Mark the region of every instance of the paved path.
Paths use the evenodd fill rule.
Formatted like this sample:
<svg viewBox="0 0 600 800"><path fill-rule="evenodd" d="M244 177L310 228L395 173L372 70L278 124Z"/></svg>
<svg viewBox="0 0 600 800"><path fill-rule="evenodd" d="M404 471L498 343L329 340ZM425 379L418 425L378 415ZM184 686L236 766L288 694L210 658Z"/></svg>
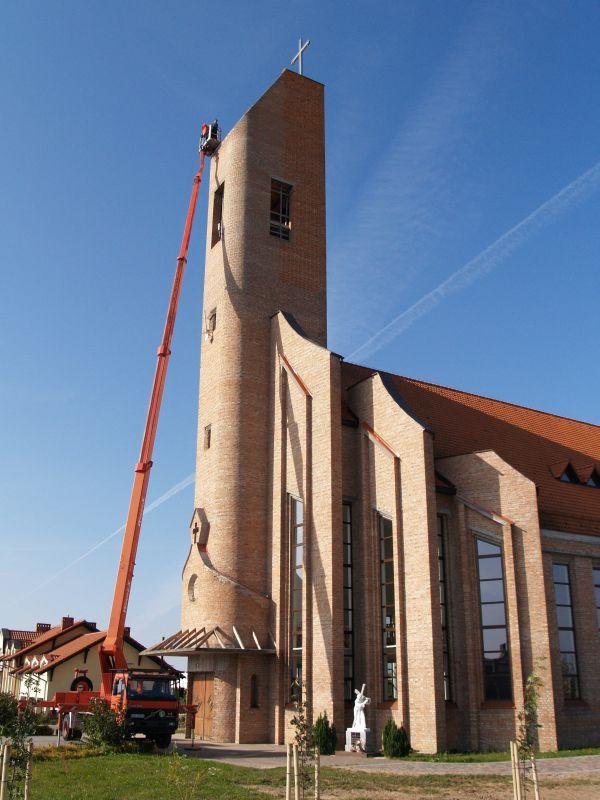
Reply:
<svg viewBox="0 0 600 800"><path fill-rule="evenodd" d="M322 766L355 770L404 774L459 774L482 775L490 774L511 775L511 762L491 762L463 763L390 760L381 757L367 758L353 754L338 753L334 756L321 757ZM194 749L190 749L191 741L176 737L176 742L179 752L192 756L214 760L241 766L266 769L285 766L285 747L271 744L255 745L218 744L214 743L195 743ZM600 755L592 755L538 760L538 772L541 776L552 775L571 774L577 772L600 772Z"/></svg>

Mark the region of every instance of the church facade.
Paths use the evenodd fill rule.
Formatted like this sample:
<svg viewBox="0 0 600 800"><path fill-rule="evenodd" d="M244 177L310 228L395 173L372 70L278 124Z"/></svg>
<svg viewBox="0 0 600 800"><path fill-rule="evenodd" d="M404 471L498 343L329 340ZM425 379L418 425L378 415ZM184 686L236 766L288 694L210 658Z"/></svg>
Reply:
<svg viewBox="0 0 600 800"><path fill-rule="evenodd" d="M600 743L600 427L349 363L327 348L324 120L324 86L286 70L226 136L211 164L204 292L196 490L190 549L183 570L182 629L149 652L188 656L190 700L197 705L196 733L203 738L229 742L283 742L290 738L294 701L301 692L314 719L325 710L341 741L351 720L354 690L364 683L371 702L364 711L376 743L390 716L407 729L413 748L423 751L504 749L515 736L527 677L534 671L542 680L539 709L541 750Z"/></svg>

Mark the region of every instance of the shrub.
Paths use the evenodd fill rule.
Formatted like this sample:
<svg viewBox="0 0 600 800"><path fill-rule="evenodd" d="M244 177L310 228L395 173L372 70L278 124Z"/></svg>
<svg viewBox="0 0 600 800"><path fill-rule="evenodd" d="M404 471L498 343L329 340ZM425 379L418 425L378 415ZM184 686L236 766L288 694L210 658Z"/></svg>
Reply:
<svg viewBox="0 0 600 800"><path fill-rule="evenodd" d="M46 724L36 724L35 729L35 735L43 735L48 736L54 734L54 729L50 725Z"/></svg>
<svg viewBox="0 0 600 800"><path fill-rule="evenodd" d="M312 732L313 745L319 748L321 755L333 755L336 749L337 737L335 726L330 725L326 712L323 712L318 718L314 724Z"/></svg>
<svg viewBox="0 0 600 800"><path fill-rule="evenodd" d="M18 712L17 701L14 696L6 692L0 692L0 738L7 738L11 736L11 732L17 720Z"/></svg>
<svg viewBox="0 0 600 800"><path fill-rule="evenodd" d="M31 737L35 732L35 715L32 707L28 705L19 712L15 698L3 692L0 696L0 738L7 739L11 745L9 765L7 775L7 785L3 789L3 797L5 796L4 789L6 789L6 796L11 800L22 797L23 787L29 756L28 748Z"/></svg>
<svg viewBox="0 0 600 800"><path fill-rule="evenodd" d="M122 747L126 739L127 734L124 714L113 710L107 701L101 698L95 697L90 700L90 712L83 716L82 728L89 742L93 747L118 748Z"/></svg>
<svg viewBox="0 0 600 800"><path fill-rule="evenodd" d="M385 726L383 733L382 744L384 755L389 758L396 758L403 757L409 754L411 750L410 741L404 726L398 727L393 719L389 719Z"/></svg>
<svg viewBox="0 0 600 800"><path fill-rule="evenodd" d="M538 741L538 731L542 727L538 720L538 715L539 693L543 685L542 679L534 672L527 677L525 690L524 705L523 710L518 713L519 726L517 739L517 743L520 757L525 760L533 758L535 755L536 746Z"/></svg>

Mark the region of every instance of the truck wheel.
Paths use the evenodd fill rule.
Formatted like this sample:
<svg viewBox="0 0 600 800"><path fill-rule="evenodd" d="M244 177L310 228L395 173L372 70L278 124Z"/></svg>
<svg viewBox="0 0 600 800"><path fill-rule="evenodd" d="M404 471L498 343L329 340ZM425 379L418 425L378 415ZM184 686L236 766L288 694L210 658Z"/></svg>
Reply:
<svg viewBox="0 0 600 800"><path fill-rule="evenodd" d="M72 741L74 737L74 731L70 726L69 721L67 717L65 717L62 722L62 736L65 741Z"/></svg>
<svg viewBox="0 0 600 800"><path fill-rule="evenodd" d="M156 747L160 749L167 749L171 742L171 736L170 732L165 734L161 734L155 737L154 740Z"/></svg>

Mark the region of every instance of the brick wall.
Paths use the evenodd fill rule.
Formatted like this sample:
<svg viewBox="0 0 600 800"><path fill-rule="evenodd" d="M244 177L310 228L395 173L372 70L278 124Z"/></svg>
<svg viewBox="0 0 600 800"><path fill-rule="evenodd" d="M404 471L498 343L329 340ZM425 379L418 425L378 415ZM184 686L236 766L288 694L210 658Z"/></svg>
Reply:
<svg viewBox="0 0 600 800"><path fill-rule="evenodd" d="M273 702L278 705L277 740L285 739L293 709L285 707L289 699L289 675L288 671L290 602L289 595L289 563L288 494L294 494L304 502L304 548L305 570L303 606L303 679L306 683L309 717L326 711L330 720L342 735L344 729L341 507L342 501L341 471L340 366L338 357L299 334L282 313L272 319L272 380L274 423L272 518L273 545L272 594L277 609L274 624L278 632L278 683L273 688Z"/></svg>

